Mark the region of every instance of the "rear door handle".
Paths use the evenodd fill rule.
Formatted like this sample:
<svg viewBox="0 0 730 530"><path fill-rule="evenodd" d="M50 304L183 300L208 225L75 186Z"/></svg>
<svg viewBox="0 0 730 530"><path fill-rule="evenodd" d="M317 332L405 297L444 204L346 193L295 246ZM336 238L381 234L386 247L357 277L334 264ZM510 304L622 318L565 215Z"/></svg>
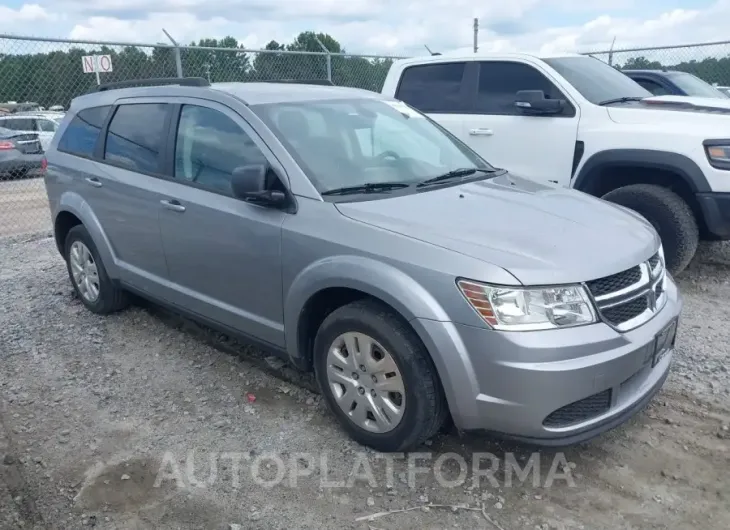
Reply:
<svg viewBox="0 0 730 530"><path fill-rule="evenodd" d="M97 178L93 177L90 177L85 179L87 183L95 187L102 187L102 182Z"/></svg>
<svg viewBox="0 0 730 530"><path fill-rule="evenodd" d="M187 209L180 202L174 199L168 199L160 201L163 206L167 209L177 212L183 212Z"/></svg>
<svg viewBox="0 0 730 530"><path fill-rule="evenodd" d="M473 136L492 136L494 133L492 129L484 128L473 128L475 129L470 129L469 134Z"/></svg>

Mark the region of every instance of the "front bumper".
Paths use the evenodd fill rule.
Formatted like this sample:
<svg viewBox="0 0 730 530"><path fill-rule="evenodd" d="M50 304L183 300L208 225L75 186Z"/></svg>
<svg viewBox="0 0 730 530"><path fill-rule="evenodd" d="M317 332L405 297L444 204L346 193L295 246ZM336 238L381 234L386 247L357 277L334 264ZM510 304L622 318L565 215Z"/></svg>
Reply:
<svg viewBox="0 0 730 530"><path fill-rule="evenodd" d="M676 286L668 275L666 286L667 303L650 321L628 332L620 333L602 323L568 329L531 332L503 332L445 322L415 320L414 324L431 352L442 380L455 424L459 429L495 432L510 438L540 445L569 445L587 440L624 422L641 409L661 387L668 374L673 354L673 348L652 368L651 357L655 336L680 315L683 302ZM590 413L565 422L554 422L555 412L577 403Z"/></svg>
<svg viewBox="0 0 730 530"><path fill-rule="evenodd" d="M710 235L715 238L722 240L730 240L730 193L716 193L698 193L696 196L701 209L706 226Z"/></svg>

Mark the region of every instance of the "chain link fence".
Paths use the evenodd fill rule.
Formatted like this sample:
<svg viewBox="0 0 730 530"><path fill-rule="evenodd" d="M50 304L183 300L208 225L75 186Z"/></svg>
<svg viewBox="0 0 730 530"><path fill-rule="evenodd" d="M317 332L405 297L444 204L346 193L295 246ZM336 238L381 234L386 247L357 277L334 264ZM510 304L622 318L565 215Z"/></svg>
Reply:
<svg viewBox="0 0 730 530"><path fill-rule="evenodd" d="M84 73L84 56L109 56L109 65L94 63L94 68L99 69L98 82L104 83L127 80L182 76L205 78L212 82L285 80L331 80L334 84L380 91L394 57L283 50L248 50L238 47L234 39L222 39L216 47L114 42L75 41L5 35L0 34L0 236L34 232L51 229L43 181L38 177L42 150L50 140L59 114L29 115L28 109L67 108L73 98L93 89L97 82L97 73ZM619 68L676 69L694 74L708 82L730 87L730 41L694 45L597 51L587 53ZM37 133L40 146L31 137Z"/></svg>
<svg viewBox="0 0 730 530"><path fill-rule="evenodd" d="M730 86L730 41L724 41L699 44L675 46L652 47L597 51L584 53L604 61L620 69L659 69L676 70L691 73L711 84L722 86Z"/></svg>
<svg viewBox="0 0 730 530"><path fill-rule="evenodd" d="M212 82L242 82L292 79L303 80L329 80L338 85L380 91L394 57L277 50L248 50L238 47L234 39L223 39L220 43L229 47L181 46L163 43L152 45L118 42L70 41L54 39L0 35L0 236L39 232L51 229L44 184L39 172L43 150L48 144L61 115L44 112L59 107L66 110L72 99L93 89L97 83L97 72L84 73L84 57L87 57L87 69L98 70L98 82L105 83L125 80L183 76L205 78ZM96 59L88 63L88 56L108 56L109 61ZM39 141L34 142L32 135L38 133Z"/></svg>

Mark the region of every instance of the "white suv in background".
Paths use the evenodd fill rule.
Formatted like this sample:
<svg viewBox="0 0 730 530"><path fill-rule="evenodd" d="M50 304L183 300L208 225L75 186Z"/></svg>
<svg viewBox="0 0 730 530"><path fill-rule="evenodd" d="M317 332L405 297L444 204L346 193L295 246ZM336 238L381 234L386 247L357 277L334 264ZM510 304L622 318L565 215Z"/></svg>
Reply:
<svg viewBox="0 0 730 530"><path fill-rule="evenodd" d="M637 211L653 224L662 238L668 269L675 274L686 267L695 253L699 239L730 240L730 100L673 96L654 96L630 78L597 58L572 54L540 57L528 54L493 54L443 55L395 61L381 91L425 113L496 166L543 183L575 188ZM485 222L499 222L491 219L485 211Z"/></svg>
<svg viewBox="0 0 730 530"><path fill-rule="evenodd" d="M5 115L0 115L0 127L14 131L26 133L37 133L43 150L47 150L54 135L64 115L62 112L34 112L32 113L21 113Z"/></svg>

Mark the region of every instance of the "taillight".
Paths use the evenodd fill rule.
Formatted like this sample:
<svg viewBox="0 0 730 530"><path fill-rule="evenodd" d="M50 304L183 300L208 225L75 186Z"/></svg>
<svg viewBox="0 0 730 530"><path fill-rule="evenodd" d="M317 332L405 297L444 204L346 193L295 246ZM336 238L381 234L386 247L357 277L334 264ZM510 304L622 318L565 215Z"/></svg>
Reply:
<svg viewBox="0 0 730 530"><path fill-rule="evenodd" d="M41 161L41 170L45 172L47 168L48 165L46 157L44 156Z"/></svg>
<svg viewBox="0 0 730 530"><path fill-rule="evenodd" d="M15 149L15 146L13 142L9 141L0 141L0 150L8 150Z"/></svg>

